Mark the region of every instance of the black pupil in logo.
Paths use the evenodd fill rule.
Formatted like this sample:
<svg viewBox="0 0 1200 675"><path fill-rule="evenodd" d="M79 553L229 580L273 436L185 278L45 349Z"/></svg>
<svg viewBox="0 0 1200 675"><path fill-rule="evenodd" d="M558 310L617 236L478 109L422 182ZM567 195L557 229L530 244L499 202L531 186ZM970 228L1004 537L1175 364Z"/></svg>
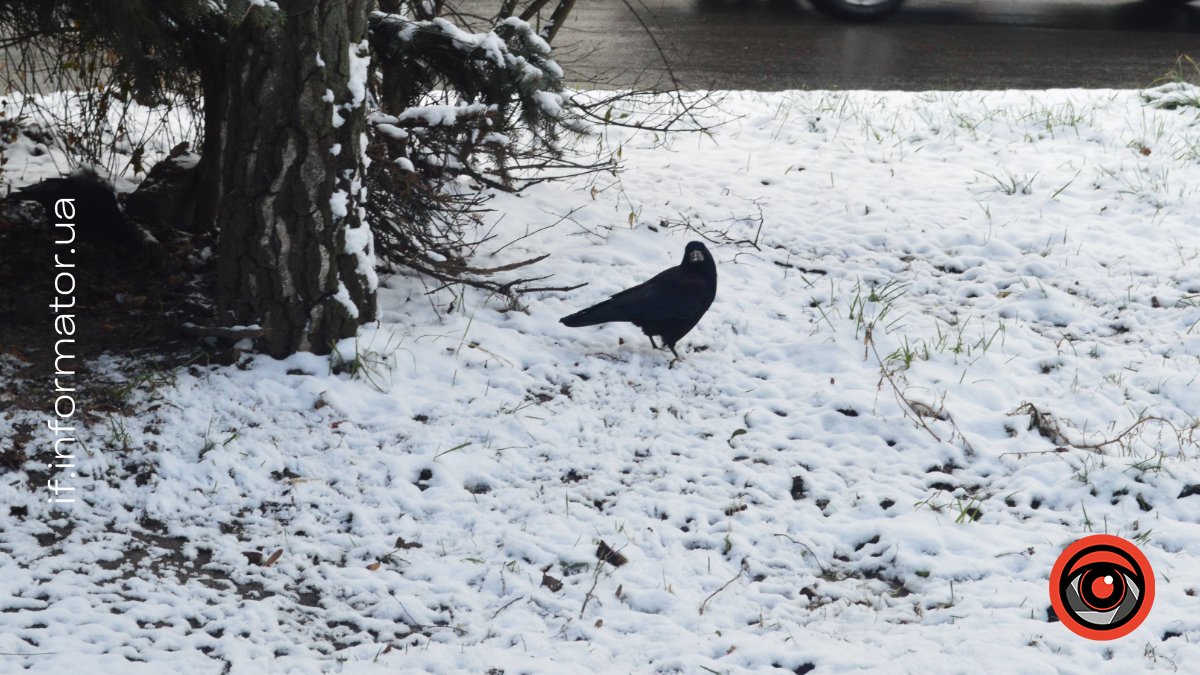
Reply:
<svg viewBox="0 0 1200 675"><path fill-rule="evenodd" d="M1075 554L1064 567L1065 573L1061 576L1059 592L1064 607L1072 619L1086 627L1097 630L1116 630L1134 617L1141 606L1145 590L1144 578L1139 566L1129 555L1113 546L1099 544L1084 549ZM1115 556L1129 565L1112 560ZM1085 558L1101 558L1089 563Z"/></svg>

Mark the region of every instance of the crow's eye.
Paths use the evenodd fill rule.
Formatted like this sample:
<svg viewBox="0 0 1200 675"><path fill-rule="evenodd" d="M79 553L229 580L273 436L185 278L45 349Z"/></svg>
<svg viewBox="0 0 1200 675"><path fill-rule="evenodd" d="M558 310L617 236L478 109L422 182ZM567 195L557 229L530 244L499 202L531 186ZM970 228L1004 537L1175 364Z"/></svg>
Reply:
<svg viewBox="0 0 1200 675"><path fill-rule="evenodd" d="M1145 581L1138 567L1124 552L1114 549L1099 548L1090 551L1070 563L1061 578L1063 598L1066 609L1082 624L1104 627L1122 623L1137 612L1145 591Z"/></svg>

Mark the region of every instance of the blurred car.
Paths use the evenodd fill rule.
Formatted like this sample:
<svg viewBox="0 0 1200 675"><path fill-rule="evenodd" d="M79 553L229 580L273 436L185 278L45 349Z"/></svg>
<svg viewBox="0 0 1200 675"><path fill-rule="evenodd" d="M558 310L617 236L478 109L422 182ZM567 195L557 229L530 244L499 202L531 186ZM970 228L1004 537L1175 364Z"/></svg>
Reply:
<svg viewBox="0 0 1200 675"><path fill-rule="evenodd" d="M886 15L898 9L905 0L810 0L813 6L825 14L842 19L862 21L870 21ZM1167 6L1181 6L1187 4L1193 0L1147 0L1156 4Z"/></svg>
<svg viewBox="0 0 1200 675"><path fill-rule="evenodd" d="M892 12L899 8L905 0L810 0L813 6L821 12L834 17L843 19L864 21L876 19Z"/></svg>

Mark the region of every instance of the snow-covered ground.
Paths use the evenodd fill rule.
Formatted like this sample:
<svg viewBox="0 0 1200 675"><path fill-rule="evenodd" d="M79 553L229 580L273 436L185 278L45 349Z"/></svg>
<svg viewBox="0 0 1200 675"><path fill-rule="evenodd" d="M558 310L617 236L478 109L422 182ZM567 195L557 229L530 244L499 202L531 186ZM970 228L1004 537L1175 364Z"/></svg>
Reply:
<svg viewBox="0 0 1200 675"><path fill-rule="evenodd" d="M496 200L499 242L571 217L487 259L489 267L552 251L538 269L558 285L589 282L577 292L529 298L525 313L468 292L448 317L436 314L420 280L398 273L381 279L381 321L339 347L371 367L363 377L331 374L330 358L248 356L239 367L182 370L173 386L139 390L125 451L104 446L112 431L97 424L81 467L86 499L64 518L9 473L0 486L0 672L117 674L374 673L1024 673L1196 672L1200 661L1200 495L1183 497L1200 481L1200 449L1190 439L1200 411L1200 128L1195 107L1159 110L1124 90L958 93L801 92L727 95L725 109L740 117L709 137L613 131L628 171L590 185L546 185ZM1049 571L1063 547L1092 531L1136 538L1155 570L1157 600L1146 622L1128 637L1107 643L1086 641L1047 619ZM717 299L674 368L630 325L568 330L557 319L678 262L691 227L712 237L720 278ZM0 435L40 417L24 411L0 422ZM601 540L629 561L597 566Z"/></svg>

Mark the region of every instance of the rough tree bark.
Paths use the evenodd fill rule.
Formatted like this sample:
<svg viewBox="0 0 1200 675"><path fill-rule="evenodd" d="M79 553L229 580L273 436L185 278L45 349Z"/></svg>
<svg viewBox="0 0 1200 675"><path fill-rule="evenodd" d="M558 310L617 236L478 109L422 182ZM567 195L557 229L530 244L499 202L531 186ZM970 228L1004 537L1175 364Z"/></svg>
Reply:
<svg viewBox="0 0 1200 675"><path fill-rule="evenodd" d="M282 0L264 5L232 0L228 6L232 16L244 18L230 31L227 97L221 137L221 180L224 194L219 208L218 299L221 321L226 325L261 325L268 353L279 358L301 350L327 354L330 342L355 335L357 326L376 317L372 235L362 217L366 144L364 106L367 67L367 15L374 0Z"/></svg>
<svg viewBox="0 0 1200 675"><path fill-rule="evenodd" d="M190 231L201 233L211 233L216 231L219 209L222 197L222 172L221 153L224 130L223 121L227 106L226 90L228 85L228 77L225 65L225 53L219 53L216 58L212 58L200 66L201 89L204 96L204 136L200 150L201 158L198 168L198 178Z"/></svg>

